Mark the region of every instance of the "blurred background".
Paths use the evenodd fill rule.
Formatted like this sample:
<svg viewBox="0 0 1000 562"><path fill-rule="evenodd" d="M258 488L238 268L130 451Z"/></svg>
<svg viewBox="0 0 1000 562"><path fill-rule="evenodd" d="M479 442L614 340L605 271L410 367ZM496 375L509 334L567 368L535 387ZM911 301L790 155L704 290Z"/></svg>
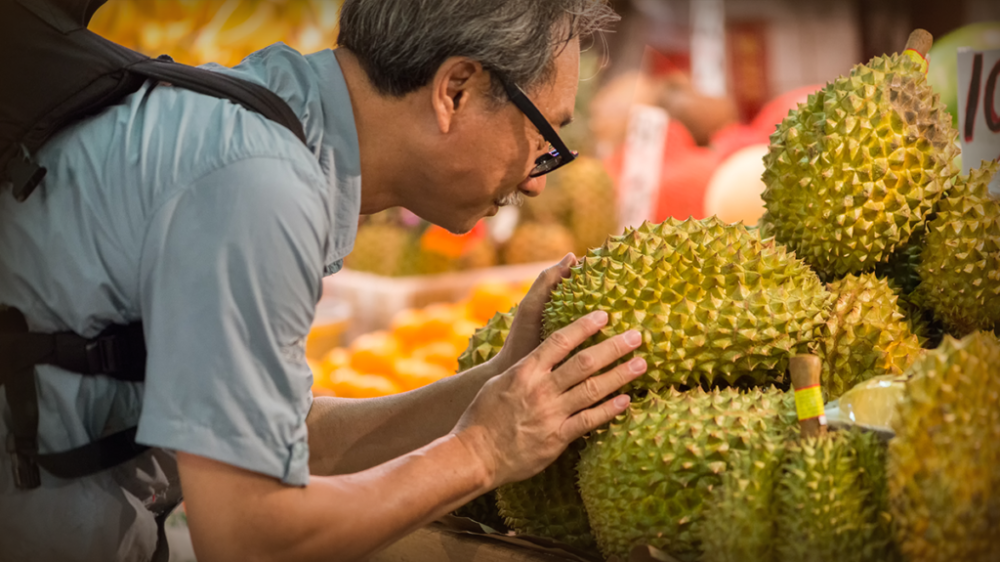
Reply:
<svg viewBox="0 0 1000 562"><path fill-rule="evenodd" d="M315 392L352 396L374 396L410 389L452 374L471 333L498 311L506 311L519 300L537 273L570 251L581 255L624 227L649 220L711 216L752 226L763 213L761 174L769 136L787 113L814 91L872 57L901 51L912 28L923 27L936 36L927 79L956 114L956 52L959 47L1000 48L1000 0L613 0L622 20L615 30L585 44L575 122L563 132L567 144L585 157L551 176L544 194L519 209L507 209L464 236L452 235L398 208L362 219L354 251L344 271L327 279L308 353L314 362ZM151 56L167 53L180 63L236 65L247 54L280 40L305 53L336 46L339 0L111 0L96 13L91 30Z"/></svg>

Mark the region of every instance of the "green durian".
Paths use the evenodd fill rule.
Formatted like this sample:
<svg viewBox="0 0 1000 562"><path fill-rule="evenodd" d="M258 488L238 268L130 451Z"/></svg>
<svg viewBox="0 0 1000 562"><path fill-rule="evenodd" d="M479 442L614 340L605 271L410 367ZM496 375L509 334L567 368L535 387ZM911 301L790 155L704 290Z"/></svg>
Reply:
<svg viewBox="0 0 1000 562"><path fill-rule="evenodd" d="M459 372L465 371L486 362L494 357L500 352L513 324L516 311L516 306L507 313L498 312L488 321L486 325L476 331L470 339L467 348L458 358Z"/></svg>
<svg viewBox="0 0 1000 562"><path fill-rule="evenodd" d="M957 132L945 107L931 88L919 67L907 55L878 56L827 85L790 113L770 137L769 153L764 157L765 215L760 220L765 230L796 253L828 280L872 270L923 228L925 221L957 172L952 163L958 152Z"/></svg>
<svg viewBox="0 0 1000 562"><path fill-rule="evenodd" d="M594 310L606 310L610 318L608 325L583 345L591 345L632 328L642 331L644 342L634 354L647 360L648 371L628 388L658 390L675 385L736 384L743 377L753 385L782 380L790 355L805 351L826 316L832 298L814 272L772 240L761 240L758 231L749 231L740 224L728 225L713 217L705 220L667 221L658 225L648 223L609 239L603 246L589 253L555 290L544 312L544 333L549 334Z"/></svg>
<svg viewBox="0 0 1000 562"><path fill-rule="evenodd" d="M826 400L833 400L856 385L875 376L901 374L915 361L923 350L918 339L911 331L905 316L897 305L897 295L885 280L876 278L874 274L852 275L829 284L829 289L836 299L829 317L821 329L814 345L816 353L823 362L821 378Z"/></svg>
<svg viewBox="0 0 1000 562"><path fill-rule="evenodd" d="M508 527L517 533L551 538L583 550L594 550L596 545L593 537L585 508L577 486L577 466L584 443L582 439L575 442L549 466L540 473L524 481L502 485L497 491L497 506Z"/></svg>
<svg viewBox="0 0 1000 562"><path fill-rule="evenodd" d="M775 559L776 517L774 495L779 478L785 449L783 444L764 440L747 450L737 450L733 452L728 471L722 472L721 485L715 489L710 506L706 510L700 534L704 554L701 562L771 562Z"/></svg>
<svg viewBox="0 0 1000 562"><path fill-rule="evenodd" d="M878 538L877 514L873 490L866 488L858 458L857 445L877 446L874 442L859 441L846 432L833 432L822 436L807 438L788 444L783 471L776 491L777 511L777 561L782 562L842 562L846 560L862 562L882 562L876 555L884 549L884 541Z"/></svg>
<svg viewBox="0 0 1000 562"><path fill-rule="evenodd" d="M744 392L731 388L706 392L700 388L684 392L669 388L661 394L653 392L636 401L607 427L590 433L579 464L579 486L593 531L602 554L626 559L633 546L648 544L665 551L683 561L695 560L701 555L704 515L736 451L748 449L763 440L781 440L798 430L794 410L785 393L775 389L764 390L757 388Z"/></svg>
<svg viewBox="0 0 1000 562"><path fill-rule="evenodd" d="M889 503L903 559L925 562L983 562L1000 560L1000 447L1000 343L993 334L976 332L958 341L946 336L938 349L930 351L906 372L910 377L894 429L897 436L889 443L888 468Z"/></svg>
<svg viewBox="0 0 1000 562"><path fill-rule="evenodd" d="M991 330L1000 325L1000 200L990 194L988 185L1000 166L997 162L984 162L981 167L955 180L955 187L939 202L937 216L929 225L919 271L921 282L916 290L915 299L923 306L930 309L953 335L961 336L977 330Z"/></svg>
<svg viewBox="0 0 1000 562"><path fill-rule="evenodd" d="M499 532L505 533L509 530L503 518L498 511L497 503L496 490L493 490L476 498L453 512L453 515L460 517L465 517L486 525Z"/></svg>
<svg viewBox="0 0 1000 562"><path fill-rule="evenodd" d="M403 227L381 221L370 221L359 226L352 251L344 260L344 266L349 269L384 276L398 276L407 274L408 258L412 235Z"/></svg>

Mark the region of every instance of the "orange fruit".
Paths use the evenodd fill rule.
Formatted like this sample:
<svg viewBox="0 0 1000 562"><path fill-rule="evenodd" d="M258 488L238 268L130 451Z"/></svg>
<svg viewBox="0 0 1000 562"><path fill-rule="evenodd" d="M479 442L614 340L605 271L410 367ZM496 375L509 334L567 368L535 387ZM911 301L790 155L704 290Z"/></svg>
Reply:
<svg viewBox="0 0 1000 562"><path fill-rule="evenodd" d="M449 374L457 372L458 368L458 358L466 347L459 348L451 341L432 342L414 350L412 358L421 360L445 368Z"/></svg>
<svg viewBox="0 0 1000 562"><path fill-rule="evenodd" d="M349 365L351 360L351 354L347 349L340 347L332 349L325 355L320 363L323 369L327 374L335 370Z"/></svg>
<svg viewBox="0 0 1000 562"><path fill-rule="evenodd" d="M424 337L424 341L440 341L448 338L451 334L455 323L464 318L465 314L464 307L453 303L441 303L428 306L423 309L426 319L422 328Z"/></svg>
<svg viewBox="0 0 1000 562"><path fill-rule="evenodd" d="M412 349L428 341L428 334L425 333L424 326L427 321L427 316L422 310L416 309L407 309L401 311L395 315L391 323L390 327L394 336L400 341L404 348Z"/></svg>
<svg viewBox="0 0 1000 562"><path fill-rule="evenodd" d="M387 331L378 331L360 336L348 347L351 354L350 361L350 367L360 373L391 376L394 372L393 365L396 359L400 356L401 352L399 342Z"/></svg>
<svg viewBox="0 0 1000 562"><path fill-rule="evenodd" d="M344 367L333 372L330 377L331 387L336 396L348 398L368 398L395 394L401 391L400 385L387 377L379 375L361 374L348 367Z"/></svg>
<svg viewBox="0 0 1000 562"><path fill-rule="evenodd" d="M422 360L413 358L404 358L396 361L395 369L396 373L395 379L404 390L412 390L437 381L452 374L445 368L439 365L432 364Z"/></svg>
<svg viewBox="0 0 1000 562"><path fill-rule="evenodd" d="M486 323L498 312L507 312L520 300L515 292L509 284L498 281L487 281L476 285L473 289L467 305L470 317L481 325Z"/></svg>

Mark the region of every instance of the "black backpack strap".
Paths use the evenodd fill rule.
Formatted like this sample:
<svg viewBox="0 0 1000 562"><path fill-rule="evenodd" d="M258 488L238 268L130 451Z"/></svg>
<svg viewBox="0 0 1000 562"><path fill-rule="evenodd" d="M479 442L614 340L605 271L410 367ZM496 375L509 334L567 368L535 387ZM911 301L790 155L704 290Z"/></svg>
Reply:
<svg viewBox="0 0 1000 562"><path fill-rule="evenodd" d="M144 452L148 447L137 444L134 439L137 427L130 428L68 451L39 455L37 436L39 415L34 365L51 364L85 376L103 375L130 382L144 381L146 356L142 327L139 323L110 327L94 338L85 338L69 332L50 334L28 332L24 316L15 309L0 310L0 383L4 388L11 413L11 428L6 440L6 451L11 454L15 483L21 490L40 486L39 466L62 479L89 475L120 464Z"/></svg>
<svg viewBox="0 0 1000 562"><path fill-rule="evenodd" d="M220 73L172 62L167 56L156 59L148 59L134 63L128 67L128 71L148 78L158 80L202 94L232 101L288 128L301 142L306 143L305 133L301 121L285 101L268 89L257 84Z"/></svg>

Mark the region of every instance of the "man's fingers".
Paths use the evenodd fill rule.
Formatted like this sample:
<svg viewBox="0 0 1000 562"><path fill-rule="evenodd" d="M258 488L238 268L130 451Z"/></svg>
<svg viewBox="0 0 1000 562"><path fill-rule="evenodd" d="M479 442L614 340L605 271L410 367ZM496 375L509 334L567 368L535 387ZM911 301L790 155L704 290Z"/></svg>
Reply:
<svg viewBox="0 0 1000 562"><path fill-rule="evenodd" d="M519 306L519 317L523 309L525 315L540 317L543 308L550 298L552 292L560 282L570 274L570 268L577 264L577 259L574 254L569 253L558 263L546 269L538 276L525 296Z"/></svg>
<svg viewBox="0 0 1000 562"><path fill-rule="evenodd" d="M565 393L562 398L565 413L571 414L589 407L645 373L647 366L645 359L636 357L604 374L587 378Z"/></svg>
<svg viewBox="0 0 1000 562"><path fill-rule="evenodd" d="M563 426L563 437L570 442L596 429L609 422L627 409L630 402L629 395L620 395L593 408L583 410L566 420Z"/></svg>
<svg viewBox="0 0 1000 562"><path fill-rule="evenodd" d="M642 336L638 331L630 330L588 348L578 353L572 358L557 369L553 374L553 382L561 392L587 379L591 375L601 370L637 348L642 344Z"/></svg>
<svg viewBox="0 0 1000 562"><path fill-rule="evenodd" d="M608 321L608 313L599 310L586 315L552 334L539 346L533 354L537 360L540 368L549 370L561 362L576 348L606 325Z"/></svg>

